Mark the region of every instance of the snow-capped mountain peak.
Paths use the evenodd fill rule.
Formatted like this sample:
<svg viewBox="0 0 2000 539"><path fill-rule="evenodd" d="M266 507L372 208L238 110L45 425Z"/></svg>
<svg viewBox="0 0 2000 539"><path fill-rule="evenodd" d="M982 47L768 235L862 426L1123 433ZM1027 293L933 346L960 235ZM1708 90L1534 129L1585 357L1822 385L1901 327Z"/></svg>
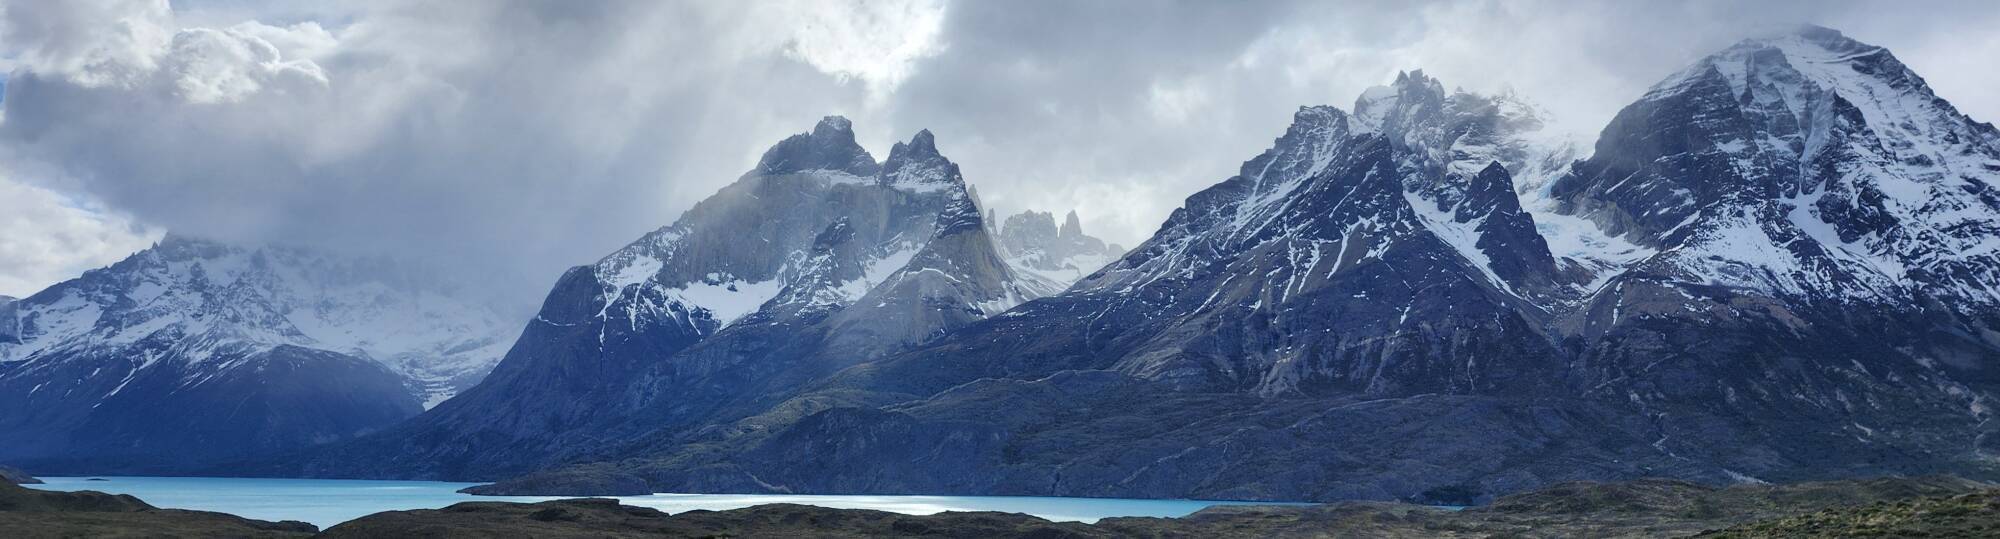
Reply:
<svg viewBox="0 0 2000 539"><path fill-rule="evenodd" d="M82 351L124 347L166 338L182 361L205 362L217 348L264 350L286 344L370 358L403 375L423 391L422 399L431 405L478 380L504 353L510 325L495 311L388 261L346 258L286 247L242 247L169 234L154 246L109 267L87 272L83 277L57 285L8 307L11 331L0 331L0 361L33 362Z"/></svg>
<svg viewBox="0 0 2000 539"><path fill-rule="evenodd" d="M0 307L0 410L0 431L8 432L0 457L60 466L193 463L303 447L380 429L435 405L483 379L506 351L516 330L513 320L440 275L386 259L348 256L292 247L234 245L170 234L151 248ZM151 457L133 462L133 453Z"/></svg>
<svg viewBox="0 0 2000 539"><path fill-rule="evenodd" d="M1973 121L1933 93L1923 80L1887 51L1824 28L1808 27L1793 32L1745 41L1702 60L1659 83L1607 127L1592 168L1559 181L1550 194L1565 199L1563 212L1586 217L1635 243L1676 252L1657 264L1719 283L1796 295L1882 301L1917 291L1986 303L2000 298L1976 283L1991 282L2000 254L2000 200L1992 186L2000 180L2000 137L1990 125ZM1639 138L1683 141L1661 151L1650 150Z"/></svg>

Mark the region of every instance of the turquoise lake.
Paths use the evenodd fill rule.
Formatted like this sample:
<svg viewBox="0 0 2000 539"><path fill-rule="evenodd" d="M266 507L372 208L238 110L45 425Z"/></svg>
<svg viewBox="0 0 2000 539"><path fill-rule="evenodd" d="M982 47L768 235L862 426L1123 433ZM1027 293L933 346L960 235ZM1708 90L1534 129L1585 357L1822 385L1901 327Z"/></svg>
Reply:
<svg viewBox="0 0 2000 539"><path fill-rule="evenodd" d="M157 507L224 512L261 520L299 520L325 527L380 511L445 507L463 501L546 501L554 497L473 496L454 492L475 483L357 480L99 476L100 482L88 477L42 477L46 483L27 487L64 491L91 490L136 496ZM1211 505L1275 505L1270 503L1221 501L979 496L661 494L617 497L623 503L674 513L697 509L724 510L773 503L792 503L834 508L871 509L911 514L929 514L947 511L992 511L1024 513L1051 520L1093 522L1101 518L1124 516L1180 517Z"/></svg>

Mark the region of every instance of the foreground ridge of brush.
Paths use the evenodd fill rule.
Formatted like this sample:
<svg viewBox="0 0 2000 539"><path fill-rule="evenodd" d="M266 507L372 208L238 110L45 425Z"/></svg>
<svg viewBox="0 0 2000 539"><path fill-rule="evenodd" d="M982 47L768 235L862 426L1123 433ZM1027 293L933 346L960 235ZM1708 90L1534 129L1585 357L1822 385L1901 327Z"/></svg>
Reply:
<svg viewBox="0 0 2000 539"><path fill-rule="evenodd" d="M726 511L691 511L673 515L603 499L573 499L537 503L465 502L438 509L381 512L333 526L315 536L311 524L262 522L209 512L157 509L136 498L92 492L45 492L0 482L0 528L16 536L279 537L711 537L715 536L856 537L1326 537L1726 537L1899 535L1904 536L1980 536L2000 530L2000 491L1987 484L1946 477L1853 480L1787 485L1742 485L1720 488L1673 480L1649 479L1615 483L1573 482L1500 498L1493 503L1460 511L1397 502L1341 502L1317 506L1216 506L1182 518L1108 518L1095 523L1054 522L1022 514L989 512L949 512L926 516L776 503Z"/></svg>
<svg viewBox="0 0 2000 539"><path fill-rule="evenodd" d="M1984 479L2000 477L1990 406L2000 375L2000 131L1963 116L1888 52L1819 27L1739 43L1665 79L1615 117L1590 150L1544 133L1541 113L1517 96L1456 92L1418 71L1364 93L1350 109L1303 107L1286 133L1232 177L1188 198L1152 238L1060 291L1009 260L957 169L924 131L876 163L839 117L773 147L752 171L667 227L561 279L515 346L484 383L392 430L268 463L268 474L506 481L473 492L595 494L659 492L920 493L1302 500L1380 499L1465 505L1555 482L1661 476L1712 484L1946 472Z"/></svg>

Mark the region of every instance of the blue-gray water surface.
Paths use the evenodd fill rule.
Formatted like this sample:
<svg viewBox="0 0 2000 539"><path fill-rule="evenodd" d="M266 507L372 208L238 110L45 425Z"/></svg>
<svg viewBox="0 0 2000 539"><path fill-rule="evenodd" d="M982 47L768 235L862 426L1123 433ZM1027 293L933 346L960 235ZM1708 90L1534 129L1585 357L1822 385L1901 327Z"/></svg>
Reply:
<svg viewBox="0 0 2000 539"><path fill-rule="evenodd" d="M93 490L135 496L157 507L224 512L261 520L299 520L326 527L380 511L437 508L464 501L547 501L554 497L500 496L473 496L455 492L474 483L362 480L101 476L102 482L89 477L42 477L46 484L26 486L57 491ZM834 508L871 509L910 514L929 514L947 511L993 511L1023 513L1057 521L1094 522L1100 518L1126 516L1180 517L1211 505L1268 505L1260 502L987 496L847 495L693 494L662 494L616 497L624 504L648 507L671 513L696 509L723 510L773 503L792 503Z"/></svg>

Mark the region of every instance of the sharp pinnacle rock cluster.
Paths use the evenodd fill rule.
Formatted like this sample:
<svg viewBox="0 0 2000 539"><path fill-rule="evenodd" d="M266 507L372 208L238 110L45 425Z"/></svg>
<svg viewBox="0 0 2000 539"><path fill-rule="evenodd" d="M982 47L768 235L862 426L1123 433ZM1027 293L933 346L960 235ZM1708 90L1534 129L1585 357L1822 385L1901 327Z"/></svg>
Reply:
<svg viewBox="0 0 2000 539"><path fill-rule="evenodd" d="M236 249L181 238L0 309L0 371L5 425L37 435L5 442L0 456L32 465L137 465L132 452L234 436L259 439L241 452L145 466L288 476L502 481L483 492L537 494L663 492L922 493L1303 500L1390 499L1461 505L1564 480L1666 476L1715 484L1941 472L2000 479L1991 405L2000 377L2000 132L1957 111L1889 52L1820 27L1743 41L1668 76L1616 115L1591 144L1554 134L1544 113L1521 96L1459 92L1417 70L1363 93L1348 107L1304 106L1272 146L1174 210L1151 238L1128 250L1085 235L1076 214L1024 213L1003 219L986 209L930 131L919 132L877 161L839 116L777 143L744 175L655 232L561 277L517 337L484 320L364 343L354 315L288 298L379 281L288 273L288 254L188 254ZM143 394L188 416L248 376L294 376L302 390L268 398L266 431L234 434L169 423L144 446L75 454L69 447L123 437L133 428L82 407ZM288 400L342 402L303 418ZM424 410L422 396L443 386L454 396ZM478 368L493 365L477 384L445 383ZM337 396L310 381L351 380Z"/></svg>

